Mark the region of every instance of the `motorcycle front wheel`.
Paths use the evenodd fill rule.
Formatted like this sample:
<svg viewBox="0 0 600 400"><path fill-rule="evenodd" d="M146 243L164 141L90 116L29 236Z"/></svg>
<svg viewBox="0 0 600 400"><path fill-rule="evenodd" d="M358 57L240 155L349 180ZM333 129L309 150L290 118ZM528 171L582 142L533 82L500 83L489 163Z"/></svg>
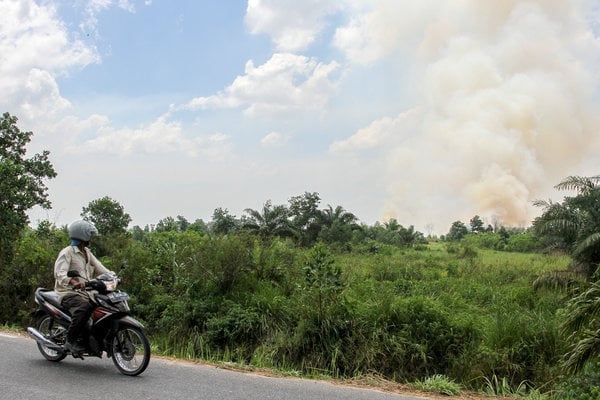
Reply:
<svg viewBox="0 0 600 400"><path fill-rule="evenodd" d="M38 320L37 329L44 337L58 344L63 345L66 337L66 329L62 326L54 321L49 315L44 315ZM62 360L66 357L66 353L49 348L39 343L36 343L40 352L47 360L57 362Z"/></svg>
<svg viewBox="0 0 600 400"><path fill-rule="evenodd" d="M112 358L115 365L120 372L126 375L133 376L141 374L145 370L149 363L150 359L150 345L148 340L142 330L134 327L122 327L116 334L112 341Z"/></svg>

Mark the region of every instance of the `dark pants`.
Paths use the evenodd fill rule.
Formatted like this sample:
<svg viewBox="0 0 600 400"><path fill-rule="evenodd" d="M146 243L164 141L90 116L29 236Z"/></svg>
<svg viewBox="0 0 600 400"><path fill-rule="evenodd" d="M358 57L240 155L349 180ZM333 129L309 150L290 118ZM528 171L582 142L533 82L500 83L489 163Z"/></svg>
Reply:
<svg viewBox="0 0 600 400"><path fill-rule="evenodd" d="M87 329L86 324L93 310L93 306L88 299L78 295L74 295L64 298L62 301L62 305L68 309L71 315L72 319L71 323L67 332L67 341L71 343L78 342L84 343L82 340Z"/></svg>

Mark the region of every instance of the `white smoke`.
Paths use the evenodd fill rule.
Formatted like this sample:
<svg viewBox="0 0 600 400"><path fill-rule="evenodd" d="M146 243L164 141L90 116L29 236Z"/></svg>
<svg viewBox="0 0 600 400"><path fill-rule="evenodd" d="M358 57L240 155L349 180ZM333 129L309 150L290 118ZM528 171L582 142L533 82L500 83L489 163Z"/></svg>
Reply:
<svg viewBox="0 0 600 400"><path fill-rule="evenodd" d="M377 1L369 12L352 20L347 26L338 30L336 44L344 51L349 60L375 62L393 57L403 58L412 74L415 108L409 114L374 122L348 139L332 144L332 151L360 151L377 147L387 160L388 202L383 218L395 217L403 224L415 224L420 229L432 223L438 233L445 233L455 219L467 222L476 213L488 221L497 220L506 225L528 226L539 211L532 206L532 200L547 197L553 186L569 175L594 175L600 172L582 169L590 150L597 147L600 140L597 90L600 44L585 16L592 8L589 2L548 0L531 1L424 1L411 8L413 2ZM396 21L396 29L384 30L391 19Z"/></svg>

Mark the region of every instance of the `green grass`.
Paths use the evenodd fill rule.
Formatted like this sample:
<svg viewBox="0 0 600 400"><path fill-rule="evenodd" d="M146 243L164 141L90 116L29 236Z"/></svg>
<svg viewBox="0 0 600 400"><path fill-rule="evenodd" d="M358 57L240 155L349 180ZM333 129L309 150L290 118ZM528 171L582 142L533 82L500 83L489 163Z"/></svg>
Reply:
<svg viewBox="0 0 600 400"><path fill-rule="evenodd" d="M418 380L414 383L411 386L418 390L426 392L437 393L450 396L455 396L461 394L461 385L457 383L453 380L443 375L433 375L433 376L426 378L423 380Z"/></svg>

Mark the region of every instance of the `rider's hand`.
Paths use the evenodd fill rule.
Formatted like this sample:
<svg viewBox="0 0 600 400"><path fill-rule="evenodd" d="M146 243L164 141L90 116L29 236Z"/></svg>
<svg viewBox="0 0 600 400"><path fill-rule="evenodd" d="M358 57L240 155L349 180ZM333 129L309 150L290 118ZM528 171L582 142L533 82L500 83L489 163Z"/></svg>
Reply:
<svg viewBox="0 0 600 400"><path fill-rule="evenodd" d="M83 282L79 282L79 281L75 279L71 279L70 283L74 290L75 289L82 289L86 286L85 285Z"/></svg>

